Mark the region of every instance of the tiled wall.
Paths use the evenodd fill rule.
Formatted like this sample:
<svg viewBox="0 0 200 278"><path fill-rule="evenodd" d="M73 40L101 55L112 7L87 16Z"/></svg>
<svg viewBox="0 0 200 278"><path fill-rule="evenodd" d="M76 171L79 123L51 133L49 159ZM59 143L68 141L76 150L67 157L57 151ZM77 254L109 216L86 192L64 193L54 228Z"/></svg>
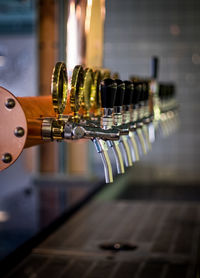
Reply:
<svg viewBox="0 0 200 278"><path fill-rule="evenodd" d="M180 126L178 131L172 136L155 143L153 147L153 151L138 164L133 171L134 179L141 181L154 182L161 181L193 183L200 184L200 132L199 128L200 110L200 7L200 1L196 0L123 0L107 0L106 3L105 42L104 66L120 73L121 78L126 79L132 74L136 74L142 76L149 76L151 72L150 62L151 56L155 55L160 57L160 69L159 80L176 82L177 88L177 97L180 104Z"/></svg>

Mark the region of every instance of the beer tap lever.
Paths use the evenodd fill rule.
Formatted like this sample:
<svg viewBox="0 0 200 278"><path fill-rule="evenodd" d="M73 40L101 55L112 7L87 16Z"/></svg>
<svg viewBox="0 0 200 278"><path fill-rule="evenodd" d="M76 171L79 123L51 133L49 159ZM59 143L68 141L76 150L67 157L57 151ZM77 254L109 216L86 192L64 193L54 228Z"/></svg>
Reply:
<svg viewBox="0 0 200 278"><path fill-rule="evenodd" d="M149 86L148 82L143 81L143 119L144 117L142 128L145 139L146 144L146 148L147 150L151 150L152 148L149 136L149 131L148 127L150 120L150 115L149 98Z"/></svg>
<svg viewBox="0 0 200 278"><path fill-rule="evenodd" d="M125 126L130 124L131 116L131 111L130 111L132 99L133 91L134 90L133 83L130 81L124 81L125 87L124 97L123 104L123 119L122 117L123 125ZM128 143L128 136L129 130L127 127L127 135L123 135L120 137L120 141L124 157L124 159L126 167L129 167L133 165L131 155L131 150Z"/></svg>
<svg viewBox="0 0 200 278"><path fill-rule="evenodd" d="M113 122L114 126L120 130L120 126L122 125L122 108L124 96L125 89L125 85L121 80L117 79L115 81L117 85L117 89L116 94L114 105ZM120 174L124 173L125 172L123 160L120 148L119 147L119 140L117 141L108 141L108 146L112 148L116 162L117 169L117 173Z"/></svg>
<svg viewBox="0 0 200 278"><path fill-rule="evenodd" d="M112 116L113 112L113 108L116 94L117 86L117 85L112 79L108 78L109 79L104 79L101 83L101 98L102 114L100 122L100 126L103 130L108 131L112 128L113 124L113 120ZM114 182L113 181L113 176L112 167L108 153L108 147L105 141L100 138L95 138L93 139L93 143L94 143L98 153L100 154L104 167L105 179L106 183Z"/></svg>
<svg viewBox="0 0 200 278"><path fill-rule="evenodd" d="M140 157L139 156L139 150L136 133L136 125L138 118L138 111L137 107L139 96L137 89L136 91L135 83L134 86L134 90L132 98L132 113L130 129L129 134L129 140L132 145L133 152L132 153L132 162L139 161Z"/></svg>
<svg viewBox="0 0 200 278"><path fill-rule="evenodd" d="M138 117L136 127L136 132L137 138L139 139L141 150L140 148L141 153L145 154L147 153L146 146L142 130L143 122L144 113L143 100L143 82L140 81L135 83L135 88L138 93L138 100L137 109Z"/></svg>

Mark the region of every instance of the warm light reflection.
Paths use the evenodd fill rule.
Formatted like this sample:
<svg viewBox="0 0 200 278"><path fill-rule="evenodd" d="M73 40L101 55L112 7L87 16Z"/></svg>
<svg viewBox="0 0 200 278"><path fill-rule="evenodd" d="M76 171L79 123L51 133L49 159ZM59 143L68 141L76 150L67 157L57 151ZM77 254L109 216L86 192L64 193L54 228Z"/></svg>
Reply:
<svg viewBox="0 0 200 278"><path fill-rule="evenodd" d="M105 0L101 0L101 15L103 22L105 19L106 13L105 4Z"/></svg>
<svg viewBox="0 0 200 278"><path fill-rule="evenodd" d="M77 63L78 65L78 49L77 30L77 25L76 12L75 5L74 1L71 1L69 9L69 16L67 24L67 50L66 48L67 56L67 64L68 70L72 70Z"/></svg>
<svg viewBox="0 0 200 278"><path fill-rule="evenodd" d="M174 24L170 26L170 33L175 36L178 36L180 33L180 29L179 25L175 24Z"/></svg>
<svg viewBox="0 0 200 278"><path fill-rule="evenodd" d="M8 221L9 217L9 214L8 213L4 211L0 211L0 222L4 222Z"/></svg>
<svg viewBox="0 0 200 278"><path fill-rule="evenodd" d="M76 8L76 16L79 21L81 18L81 14L82 14L80 5L77 5Z"/></svg>
<svg viewBox="0 0 200 278"><path fill-rule="evenodd" d="M86 16L85 21L85 33L88 34L90 30L91 15L92 5L92 0L87 0Z"/></svg>

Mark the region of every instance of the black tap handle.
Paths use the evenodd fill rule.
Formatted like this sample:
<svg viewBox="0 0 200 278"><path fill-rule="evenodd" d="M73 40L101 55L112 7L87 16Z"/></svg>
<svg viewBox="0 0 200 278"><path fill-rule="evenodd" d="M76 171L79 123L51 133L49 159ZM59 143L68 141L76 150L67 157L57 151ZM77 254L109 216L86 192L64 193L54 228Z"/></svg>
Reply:
<svg viewBox="0 0 200 278"><path fill-rule="evenodd" d="M138 104L142 93L142 83L137 81L135 81L134 84L134 90L133 94L132 103L134 106Z"/></svg>
<svg viewBox="0 0 200 278"><path fill-rule="evenodd" d="M168 99L173 98L175 95L175 86L172 84L160 83L159 86L159 90L158 95L159 93L159 98L164 101Z"/></svg>
<svg viewBox="0 0 200 278"><path fill-rule="evenodd" d="M166 99L166 85L162 83L160 83L159 86L159 92L158 92L160 100L162 100Z"/></svg>
<svg viewBox="0 0 200 278"><path fill-rule="evenodd" d="M104 79L101 83L101 100L102 108L113 108L115 100L116 93L117 89L117 84L113 79L107 78L108 79Z"/></svg>
<svg viewBox="0 0 200 278"><path fill-rule="evenodd" d="M148 82L143 82L143 101L146 101L144 102L148 101L149 95L149 86Z"/></svg>
<svg viewBox="0 0 200 278"><path fill-rule="evenodd" d="M157 79L158 77L159 64L159 60L158 57L152 57L152 77L153 79Z"/></svg>
<svg viewBox="0 0 200 278"><path fill-rule="evenodd" d="M122 106L123 104L124 99L125 87L125 83L121 80L119 79L115 79L115 81L117 85L116 97L115 98L114 106Z"/></svg>
<svg viewBox="0 0 200 278"><path fill-rule="evenodd" d="M175 92L176 94L175 89L175 85L174 84L170 84L170 97L173 98L175 97Z"/></svg>
<svg viewBox="0 0 200 278"><path fill-rule="evenodd" d="M134 90L134 87L133 82L129 81L124 81L125 85L124 101L123 102L124 105L130 105L132 103L132 99Z"/></svg>

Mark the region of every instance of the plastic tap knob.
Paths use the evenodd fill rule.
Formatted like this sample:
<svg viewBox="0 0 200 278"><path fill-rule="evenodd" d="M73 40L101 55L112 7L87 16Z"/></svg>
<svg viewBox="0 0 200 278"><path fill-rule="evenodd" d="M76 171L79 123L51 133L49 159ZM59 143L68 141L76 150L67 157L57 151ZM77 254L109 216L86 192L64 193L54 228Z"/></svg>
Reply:
<svg viewBox="0 0 200 278"><path fill-rule="evenodd" d="M124 81L125 85L124 101L123 102L124 105L130 105L132 103L132 99L134 90L134 87L133 82L129 81Z"/></svg>
<svg viewBox="0 0 200 278"><path fill-rule="evenodd" d="M101 83L101 100L102 108L113 108L115 100L117 88L117 84L114 79L106 78L108 79L104 79Z"/></svg>
<svg viewBox="0 0 200 278"><path fill-rule="evenodd" d="M146 101L144 102L148 101L149 95L149 85L148 81L144 81L143 84L143 101Z"/></svg>
<svg viewBox="0 0 200 278"><path fill-rule="evenodd" d="M138 104L140 99L140 96L142 92L142 83L137 81L134 81L134 90L132 98L132 103L134 106Z"/></svg>
<svg viewBox="0 0 200 278"><path fill-rule="evenodd" d="M159 61L158 57L152 57L152 64L151 62L152 70L152 77L153 79L157 79L158 77L159 65Z"/></svg>
<svg viewBox="0 0 200 278"><path fill-rule="evenodd" d="M143 79L140 84L141 84L141 90L139 98L139 102L142 103L146 101L147 99L148 101L148 88L147 84Z"/></svg>
<svg viewBox="0 0 200 278"><path fill-rule="evenodd" d="M167 96L166 92L167 94L166 85L162 83L160 83L159 86L159 96L160 100L162 100L166 99L166 94Z"/></svg>
<svg viewBox="0 0 200 278"><path fill-rule="evenodd" d="M122 106L123 104L124 99L125 87L125 83L121 80L120 79L116 79L115 81L117 84L117 88L116 95L115 99L114 106Z"/></svg>

